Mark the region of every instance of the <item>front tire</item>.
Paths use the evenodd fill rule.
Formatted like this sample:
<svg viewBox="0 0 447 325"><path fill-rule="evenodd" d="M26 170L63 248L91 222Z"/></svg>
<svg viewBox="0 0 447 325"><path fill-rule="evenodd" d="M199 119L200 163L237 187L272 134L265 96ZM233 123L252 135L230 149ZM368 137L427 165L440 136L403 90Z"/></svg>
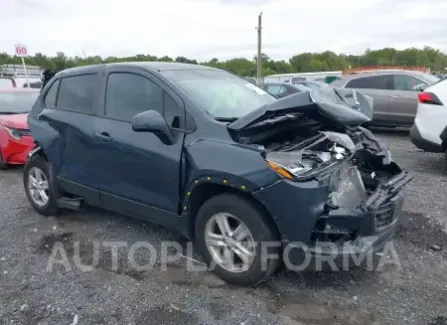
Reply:
<svg viewBox="0 0 447 325"><path fill-rule="evenodd" d="M30 203L38 213L44 216L51 216L57 214L59 211L57 204L57 199L52 186L52 180L50 179L49 166L48 162L41 156L32 156L27 162L24 169L23 179L24 181L25 192Z"/></svg>
<svg viewBox="0 0 447 325"><path fill-rule="evenodd" d="M2 157L1 151L0 153L0 170L4 170L8 169L9 165L8 167L8 164L5 163Z"/></svg>
<svg viewBox="0 0 447 325"><path fill-rule="evenodd" d="M251 286L263 282L277 270L280 264L280 258L279 235L277 229L270 221L265 211L249 200L241 196L232 194L221 194L211 198L202 205L197 215L195 229L197 247L203 255L206 262L212 271L228 283L243 286ZM263 247L268 243L275 244ZM264 253L268 251L268 256Z"/></svg>

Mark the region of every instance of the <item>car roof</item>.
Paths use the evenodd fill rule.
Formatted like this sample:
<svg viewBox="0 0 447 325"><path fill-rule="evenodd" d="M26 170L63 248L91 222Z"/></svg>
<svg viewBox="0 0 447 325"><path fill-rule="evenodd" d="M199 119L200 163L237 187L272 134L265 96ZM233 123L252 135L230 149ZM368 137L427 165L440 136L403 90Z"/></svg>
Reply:
<svg viewBox="0 0 447 325"><path fill-rule="evenodd" d="M116 66L119 67L140 67L154 70L160 72L164 71L181 70L219 70L214 68L197 64L193 64L173 62L161 62L145 61L143 62L121 62L102 64L83 66L70 68L62 70L57 74L60 76L69 75L73 75L87 73L94 73L102 71L106 67Z"/></svg>
<svg viewBox="0 0 447 325"><path fill-rule="evenodd" d="M367 76L377 76L393 74L412 75L420 75L424 73L422 73L417 71L413 71L400 69L390 69L388 70L367 71L349 75L345 75L340 79L339 80L347 81L348 80L359 78Z"/></svg>

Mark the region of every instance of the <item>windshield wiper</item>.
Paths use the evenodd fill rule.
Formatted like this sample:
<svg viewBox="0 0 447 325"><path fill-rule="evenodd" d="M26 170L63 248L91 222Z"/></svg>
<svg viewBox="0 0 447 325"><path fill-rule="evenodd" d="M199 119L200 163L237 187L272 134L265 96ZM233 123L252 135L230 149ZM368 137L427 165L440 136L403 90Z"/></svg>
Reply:
<svg viewBox="0 0 447 325"><path fill-rule="evenodd" d="M233 122L237 120L239 118L235 117L215 117L215 120L222 122Z"/></svg>

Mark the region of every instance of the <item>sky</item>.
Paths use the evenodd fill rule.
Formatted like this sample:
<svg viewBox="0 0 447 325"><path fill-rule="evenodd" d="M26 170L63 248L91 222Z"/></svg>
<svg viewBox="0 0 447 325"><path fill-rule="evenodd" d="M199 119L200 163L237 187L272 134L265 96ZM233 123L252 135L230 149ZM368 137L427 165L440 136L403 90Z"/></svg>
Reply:
<svg viewBox="0 0 447 325"><path fill-rule="evenodd" d="M376 49L387 47L399 48L431 46L447 52L447 0L246 0L0 0L0 51L13 54L15 43L25 44L30 54L40 52L47 55L55 55L59 50L69 56L99 55L104 56L128 56L139 54L176 57L183 56L201 61L217 58L221 60L237 57L253 58L257 50L257 15L262 12L263 27L262 32L262 51L274 59L287 59L296 54L304 52L316 52L330 50L337 53L362 54L367 48Z"/></svg>

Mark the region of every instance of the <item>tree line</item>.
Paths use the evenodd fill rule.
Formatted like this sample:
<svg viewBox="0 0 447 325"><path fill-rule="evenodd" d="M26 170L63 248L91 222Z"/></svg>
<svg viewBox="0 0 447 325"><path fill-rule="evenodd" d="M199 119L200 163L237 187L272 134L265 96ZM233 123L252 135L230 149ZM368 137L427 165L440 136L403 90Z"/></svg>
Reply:
<svg viewBox="0 0 447 325"><path fill-rule="evenodd" d="M303 53L295 55L287 61L271 59L266 53L262 55L262 76L278 73L311 72L316 71L335 71L364 66L422 66L428 68L437 73L446 73L447 63L447 55L438 49L426 46L422 49L410 48L402 50L391 48L385 48L378 50L367 49L363 55L357 55L337 54L331 51L327 51L319 53ZM159 57L144 54L140 54L130 57L115 57L111 56L104 58L99 56L79 57L81 56L69 57L62 52L58 52L55 56L49 56L39 53L26 59L26 64L39 66L45 69L58 70L78 66L94 64L129 61L154 61L177 62L199 64L220 68L242 76L256 76L256 56L252 60L244 58L235 58L224 61L214 58L209 61L201 62L181 56L173 58L167 56ZM0 53L0 65L9 63L20 64L22 60L16 56L12 56L5 53Z"/></svg>

